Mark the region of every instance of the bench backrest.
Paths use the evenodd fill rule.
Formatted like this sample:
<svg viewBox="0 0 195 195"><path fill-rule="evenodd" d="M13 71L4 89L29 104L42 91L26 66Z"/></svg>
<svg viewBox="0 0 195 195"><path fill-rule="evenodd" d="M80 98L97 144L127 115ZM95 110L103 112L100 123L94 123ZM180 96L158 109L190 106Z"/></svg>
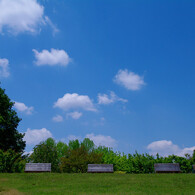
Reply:
<svg viewBox="0 0 195 195"><path fill-rule="evenodd" d="M51 163L26 163L25 168L25 172L51 172Z"/></svg>
<svg viewBox="0 0 195 195"><path fill-rule="evenodd" d="M88 164L88 173L113 173L114 169L113 171L113 164Z"/></svg>
<svg viewBox="0 0 195 195"><path fill-rule="evenodd" d="M181 172L179 163L156 163L158 164L154 164L155 173L179 173Z"/></svg>

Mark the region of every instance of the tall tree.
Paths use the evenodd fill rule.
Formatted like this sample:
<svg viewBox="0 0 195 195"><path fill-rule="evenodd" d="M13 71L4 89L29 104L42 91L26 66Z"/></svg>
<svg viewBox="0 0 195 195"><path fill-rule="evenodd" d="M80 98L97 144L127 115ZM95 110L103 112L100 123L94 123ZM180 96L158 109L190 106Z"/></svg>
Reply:
<svg viewBox="0 0 195 195"><path fill-rule="evenodd" d="M45 141L40 143L33 148L33 152L30 157L30 161L31 159L33 163L51 163L51 166L52 172L58 172L59 170L58 166L59 162L58 154L56 144L54 139L53 138L49 138Z"/></svg>
<svg viewBox="0 0 195 195"><path fill-rule="evenodd" d="M95 148L95 145L93 141L88 138L85 138L81 144L82 145L86 148L88 152L92 152Z"/></svg>
<svg viewBox="0 0 195 195"><path fill-rule="evenodd" d="M8 151L6 150L11 149L15 151L16 152L23 152L23 151L26 145L24 140L23 142L23 140L24 134L18 132L17 128L19 123L21 120L17 115L16 111L13 108L14 103L13 103L5 93L5 90L0 87L0 149L4 150L2 151Z"/></svg>
<svg viewBox="0 0 195 195"><path fill-rule="evenodd" d="M80 147L80 143L79 143L78 139L74 140L70 140L68 145L70 150L74 150L79 148Z"/></svg>

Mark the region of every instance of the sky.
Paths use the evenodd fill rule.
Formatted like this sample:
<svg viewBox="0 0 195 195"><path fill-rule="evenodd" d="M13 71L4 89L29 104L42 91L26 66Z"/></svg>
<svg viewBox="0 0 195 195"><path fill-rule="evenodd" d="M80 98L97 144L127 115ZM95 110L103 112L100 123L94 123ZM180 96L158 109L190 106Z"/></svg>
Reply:
<svg viewBox="0 0 195 195"><path fill-rule="evenodd" d="M195 135L195 75L195 54L195 1L153 0L149 1L139 0L61 0L0 0L0 81L2 87L11 100L15 102L14 108L22 119L18 128L19 132L25 133L24 139L27 145L25 151L30 153L35 145L51 136L57 141L69 142L68 140L90 138L97 145L111 147L116 151L127 153L133 153L137 151L141 153L159 154L163 156L174 154L182 156L186 153L192 154L195 147L194 139Z"/></svg>

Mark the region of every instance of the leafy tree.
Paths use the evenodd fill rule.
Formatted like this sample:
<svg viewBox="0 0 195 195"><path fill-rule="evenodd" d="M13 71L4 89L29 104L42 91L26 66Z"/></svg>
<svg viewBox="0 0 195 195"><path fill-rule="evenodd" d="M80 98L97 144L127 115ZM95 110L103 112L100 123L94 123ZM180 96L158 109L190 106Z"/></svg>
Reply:
<svg viewBox="0 0 195 195"><path fill-rule="evenodd" d="M70 140L69 143L69 149L71 150L78 149L80 147L80 143L79 143L78 139L74 140Z"/></svg>
<svg viewBox="0 0 195 195"><path fill-rule="evenodd" d="M60 141L59 141L56 146L57 148L58 159L60 159L65 156L67 156L68 150L69 148L67 144Z"/></svg>
<svg viewBox="0 0 195 195"><path fill-rule="evenodd" d="M26 145L24 140L23 142L23 140L24 134L18 132L17 128L19 123L21 120L17 115L17 114L13 109L13 107L14 103L12 102L11 101L5 93L5 90L0 87L0 149L4 150L2 151L8 151L6 150L11 149L15 151L16 152L23 152L23 151Z"/></svg>
<svg viewBox="0 0 195 195"><path fill-rule="evenodd" d="M95 149L95 145L93 141L88 138L85 138L81 144L82 145L86 148L88 152L90 152L94 150Z"/></svg>
<svg viewBox="0 0 195 195"><path fill-rule="evenodd" d="M61 160L60 169L62 172L66 172L71 173L71 172L76 173L83 173L87 171L87 165L89 164L96 163L98 164L102 162L102 154L97 153L93 152L95 151L88 153L88 151L83 144L81 147L71 150L69 148L68 152L68 156L66 157L62 157Z"/></svg>
<svg viewBox="0 0 195 195"><path fill-rule="evenodd" d="M58 172L59 170L59 161L58 157L56 144L54 140L52 138L48 138L46 141L42 142L34 147L33 152L30 157L30 160L34 163L51 163L51 168L53 172Z"/></svg>
<svg viewBox="0 0 195 195"><path fill-rule="evenodd" d="M80 172L86 172L87 162L87 158L88 156L87 151L84 146L79 147L81 148L77 148L68 151L68 157L62 157L61 161L61 165L60 168L62 172Z"/></svg>
<svg viewBox="0 0 195 195"><path fill-rule="evenodd" d="M6 151L0 150L0 173L5 172L9 173L16 172L23 172L24 170L25 164L26 162L24 158L26 156L22 156L21 153L17 153L14 151L10 149Z"/></svg>

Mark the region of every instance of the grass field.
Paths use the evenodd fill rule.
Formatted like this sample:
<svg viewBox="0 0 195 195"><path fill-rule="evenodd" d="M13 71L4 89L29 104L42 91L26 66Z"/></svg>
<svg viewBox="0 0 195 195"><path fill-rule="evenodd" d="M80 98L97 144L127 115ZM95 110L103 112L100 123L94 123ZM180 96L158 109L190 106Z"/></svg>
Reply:
<svg viewBox="0 0 195 195"><path fill-rule="evenodd" d="M129 174L68 174L46 173L29 173L17 174L0 174L0 194L11 195L27 194L29 195L46 194L44 195L55 194L137 194L178 194L195 195L195 174L135 174L137 175Z"/></svg>

